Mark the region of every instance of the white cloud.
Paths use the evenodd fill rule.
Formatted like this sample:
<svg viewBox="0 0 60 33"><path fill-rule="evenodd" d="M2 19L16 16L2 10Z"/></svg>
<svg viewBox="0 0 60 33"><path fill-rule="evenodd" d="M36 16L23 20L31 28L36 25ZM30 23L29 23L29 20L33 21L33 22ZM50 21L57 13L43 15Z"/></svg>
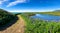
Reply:
<svg viewBox="0 0 60 33"><path fill-rule="evenodd" d="M0 0L0 5L1 5L5 2L9 0Z"/></svg>
<svg viewBox="0 0 60 33"><path fill-rule="evenodd" d="M17 0L15 1L10 3L6 6L8 7L16 5L19 3L25 3L27 1L25 0Z"/></svg>
<svg viewBox="0 0 60 33"><path fill-rule="evenodd" d="M50 12L54 10L36 10L32 9L34 10L30 9L25 9L27 10L13 10L8 12Z"/></svg>

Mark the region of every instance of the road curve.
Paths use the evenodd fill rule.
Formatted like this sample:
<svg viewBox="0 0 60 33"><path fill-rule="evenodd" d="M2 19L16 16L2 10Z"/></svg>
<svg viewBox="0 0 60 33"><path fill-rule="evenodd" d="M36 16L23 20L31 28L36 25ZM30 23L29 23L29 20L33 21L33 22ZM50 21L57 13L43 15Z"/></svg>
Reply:
<svg viewBox="0 0 60 33"><path fill-rule="evenodd" d="M18 15L18 19L19 18L16 23L11 26L5 30L4 31L0 31L0 33L24 33L24 28L25 24L24 21L20 15Z"/></svg>

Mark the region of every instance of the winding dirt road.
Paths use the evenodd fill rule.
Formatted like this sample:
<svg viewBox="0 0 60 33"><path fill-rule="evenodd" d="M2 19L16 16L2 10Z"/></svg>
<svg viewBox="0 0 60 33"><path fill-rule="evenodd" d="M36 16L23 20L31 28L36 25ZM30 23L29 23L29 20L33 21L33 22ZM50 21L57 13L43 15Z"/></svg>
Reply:
<svg viewBox="0 0 60 33"><path fill-rule="evenodd" d="M0 33L24 33L24 25L25 27L24 21L20 15L18 15L19 20L17 20L17 22L5 30L4 31L0 31Z"/></svg>

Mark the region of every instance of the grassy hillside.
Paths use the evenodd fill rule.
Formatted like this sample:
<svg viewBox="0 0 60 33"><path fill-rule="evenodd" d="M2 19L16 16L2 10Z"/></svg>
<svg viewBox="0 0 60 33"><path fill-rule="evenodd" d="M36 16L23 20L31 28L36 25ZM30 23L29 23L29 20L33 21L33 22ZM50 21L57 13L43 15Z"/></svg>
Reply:
<svg viewBox="0 0 60 33"><path fill-rule="evenodd" d="M48 14L53 15L60 16L60 12L58 11L59 12L55 11L53 12L25 12L25 14Z"/></svg>
<svg viewBox="0 0 60 33"><path fill-rule="evenodd" d="M0 26L5 24L9 22L15 18L15 15L6 11L2 9L0 9Z"/></svg>
<svg viewBox="0 0 60 33"><path fill-rule="evenodd" d="M42 14L48 14L53 15L60 16L60 12L39 12Z"/></svg>

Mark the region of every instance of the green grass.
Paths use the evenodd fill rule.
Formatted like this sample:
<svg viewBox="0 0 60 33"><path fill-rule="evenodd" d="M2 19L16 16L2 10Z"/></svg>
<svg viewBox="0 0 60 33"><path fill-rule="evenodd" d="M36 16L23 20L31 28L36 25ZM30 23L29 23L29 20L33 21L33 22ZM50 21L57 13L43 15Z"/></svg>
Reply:
<svg viewBox="0 0 60 33"><path fill-rule="evenodd" d="M23 14L48 14L53 15L60 16L60 12L26 12Z"/></svg>
<svg viewBox="0 0 60 33"><path fill-rule="evenodd" d="M41 12L41 14L48 14L53 15L60 16L60 12Z"/></svg>
<svg viewBox="0 0 60 33"><path fill-rule="evenodd" d="M37 19L33 19L29 18L29 16L25 14L21 14L22 18L24 19L26 24L25 33L60 33L60 22L56 22L50 21L50 22L42 20Z"/></svg>

